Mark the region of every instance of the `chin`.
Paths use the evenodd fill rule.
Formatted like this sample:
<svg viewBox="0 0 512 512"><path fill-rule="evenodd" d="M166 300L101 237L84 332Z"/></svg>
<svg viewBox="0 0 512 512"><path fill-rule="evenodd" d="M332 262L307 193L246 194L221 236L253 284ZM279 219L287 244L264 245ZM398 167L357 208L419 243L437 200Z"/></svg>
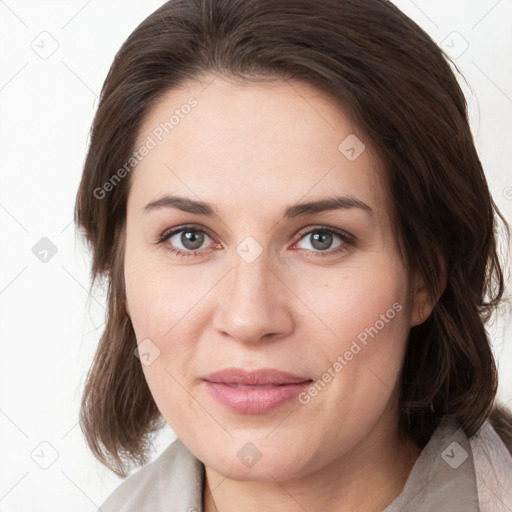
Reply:
<svg viewBox="0 0 512 512"><path fill-rule="evenodd" d="M304 453L294 453L283 447L273 446L267 442L267 447L256 448L257 443L235 441L233 448L224 446L221 453L210 453L208 457L202 459L205 465L219 473L233 480L240 481L286 481L303 476L308 468L308 464L304 457Z"/></svg>

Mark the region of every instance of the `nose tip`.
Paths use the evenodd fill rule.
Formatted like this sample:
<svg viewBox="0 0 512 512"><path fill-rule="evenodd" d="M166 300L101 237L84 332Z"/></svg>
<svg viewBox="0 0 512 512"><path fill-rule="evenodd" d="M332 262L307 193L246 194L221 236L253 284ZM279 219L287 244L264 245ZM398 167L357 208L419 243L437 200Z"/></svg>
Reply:
<svg viewBox="0 0 512 512"><path fill-rule="evenodd" d="M220 299L220 304L215 313L214 326L217 331L241 342L251 343L270 338L281 337L292 330L292 318L287 306L286 289L268 265L265 259L260 257L251 263L248 263L240 256L219 289ZM249 252L252 250L249 244Z"/></svg>

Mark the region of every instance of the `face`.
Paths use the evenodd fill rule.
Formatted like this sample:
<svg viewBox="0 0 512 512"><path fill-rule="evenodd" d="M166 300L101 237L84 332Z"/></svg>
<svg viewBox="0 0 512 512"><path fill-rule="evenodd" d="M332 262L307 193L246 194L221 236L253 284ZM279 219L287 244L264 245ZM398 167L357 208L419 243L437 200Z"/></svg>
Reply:
<svg viewBox="0 0 512 512"><path fill-rule="evenodd" d="M127 208L125 271L127 307L141 351L143 372L162 416L182 441L207 467L238 480L289 479L318 470L383 438L397 426L397 387L409 327L420 322L404 266L399 256L389 217L389 203L380 182L379 163L372 155L370 141L357 131L333 100L306 84L298 82L236 83L212 78L170 91L148 115L139 134L137 148L148 148L130 177L132 181ZM230 368L249 372L209 377L212 373ZM276 373L251 372L269 368L297 376L293 380ZM332 199L328 210L321 204Z"/></svg>

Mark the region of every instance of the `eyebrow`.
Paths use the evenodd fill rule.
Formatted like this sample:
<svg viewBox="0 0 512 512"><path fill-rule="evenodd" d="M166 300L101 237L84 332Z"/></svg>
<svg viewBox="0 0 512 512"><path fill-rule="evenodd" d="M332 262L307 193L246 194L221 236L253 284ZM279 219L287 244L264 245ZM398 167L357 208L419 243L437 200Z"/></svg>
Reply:
<svg viewBox="0 0 512 512"><path fill-rule="evenodd" d="M294 218L320 212L327 211L357 208L362 210L373 216L374 210L365 203L351 196L336 196L320 200L304 203L300 203L287 207L282 218ZM212 217L217 216L216 209L208 203L172 195L167 195L159 199L151 202L142 209L147 212L164 208L174 208L189 213Z"/></svg>

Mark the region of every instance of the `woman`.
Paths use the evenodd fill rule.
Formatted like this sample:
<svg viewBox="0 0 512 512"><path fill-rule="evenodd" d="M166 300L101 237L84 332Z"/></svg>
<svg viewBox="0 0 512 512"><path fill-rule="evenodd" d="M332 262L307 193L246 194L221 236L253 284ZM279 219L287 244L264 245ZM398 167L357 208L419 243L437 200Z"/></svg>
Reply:
<svg viewBox="0 0 512 512"><path fill-rule="evenodd" d="M144 465L152 435L166 422L179 437L160 457L124 482L102 505L102 510L236 510L387 510L509 510L512 505L512 423L508 412L494 404L497 382L495 364L484 325L503 295L503 278L496 248L496 221L502 218L491 198L468 125L465 99L446 60L434 42L392 4L381 0L180 0L166 3L135 30L118 53L104 85L77 200L76 218L93 250L93 278L108 279L108 321L86 384L82 405L82 425L94 455L120 476L126 476L129 461Z"/></svg>

